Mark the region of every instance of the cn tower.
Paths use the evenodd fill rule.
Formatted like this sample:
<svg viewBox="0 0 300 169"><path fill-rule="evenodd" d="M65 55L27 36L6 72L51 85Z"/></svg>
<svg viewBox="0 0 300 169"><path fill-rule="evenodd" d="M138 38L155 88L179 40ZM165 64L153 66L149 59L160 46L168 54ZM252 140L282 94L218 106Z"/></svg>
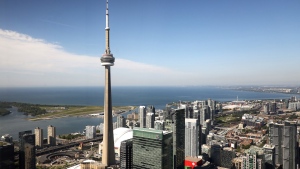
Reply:
<svg viewBox="0 0 300 169"><path fill-rule="evenodd" d="M102 56L100 60L101 60L101 65L106 67L105 68L105 81L104 102L104 128L103 139L102 160L102 164L109 166L115 164L115 160L114 141L113 131L112 116L112 109L111 88L111 81L110 70L110 66L113 66L114 64L115 59L111 53L110 49L109 32L110 31L109 24L108 2L108 0L106 2L106 22L105 35L106 45L105 52Z"/></svg>

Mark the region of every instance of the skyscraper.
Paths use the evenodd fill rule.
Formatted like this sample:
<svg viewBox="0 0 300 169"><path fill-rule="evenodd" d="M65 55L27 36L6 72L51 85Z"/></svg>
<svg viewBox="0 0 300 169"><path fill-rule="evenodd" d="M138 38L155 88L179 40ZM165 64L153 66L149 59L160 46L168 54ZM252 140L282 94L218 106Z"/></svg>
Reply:
<svg viewBox="0 0 300 169"><path fill-rule="evenodd" d="M36 168L35 151L35 134L32 134L32 131L30 130L27 131L19 132L19 141L20 145L19 156L19 163L20 169L34 169Z"/></svg>
<svg viewBox="0 0 300 169"><path fill-rule="evenodd" d="M132 168L133 159L132 155L133 157L132 141L132 139L127 139L129 140L125 140L121 142L120 149L120 169L128 169Z"/></svg>
<svg viewBox="0 0 300 169"><path fill-rule="evenodd" d="M126 118L123 117L125 116L119 115L117 117L117 128L124 127L126 127Z"/></svg>
<svg viewBox="0 0 300 169"><path fill-rule="evenodd" d="M140 106L139 109L139 118L140 126L141 128L145 128L146 126L146 107L144 106Z"/></svg>
<svg viewBox="0 0 300 169"><path fill-rule="evenodd" d="M154 113L147 113L146 120L146 128L154 128L154 125L155 117Z"/></svg>
<svg viewBox="0 0 300 169"><path fill-rule="evenodd" d="M42 147L43 145L43 129L42 129L38 127L36 127L35 130L35 146Z"/></svg>
<svg viewBox="0 0 300 169"><path fill-rule="evenodd" d="M110 39L109 17L108 4L108 0L106 2L106 26L105 31L106 41L106 45L105 52L102 56L100 60L101 60L101 65L106 67L105 68L105 81L104 102L104 126L103 141L102 162L104 165L109 166L115 164L114 140L113 132L112 115L112 108L111 87L111 83L110 66L113 66L114 64L115 59L112 54L110 50Z"/></svg>
<svg viewBox="0 0 300 169"><path fill-rule="evenodd" d="M195 157L199 155L199 136L198 137L199 131L199 126L198 119L190 119L186 118L185 121L185 156L190 156Z"/></svg>
<svg viewBox="0 0 300 169"><path fill-rule="evenodd" d="M54 126L50 125L48 127L48 134L47 141L48 139L48 144L53 146L56 145L56 128Z"/></svg>
<svg viewBox="0 0 300 169"><path fill-rule="evenodd" d="M159 130L143 128L134 128L133 131L133 169L171 169L172 167L172 145L172 132L170 132Z"/></svg>
<svg viewBox="0 0 300 169"><path fill-rule="evenodd" d="M275 146L275 164L279 164L283 165L283 168L295 169L297 164L296 161L298 160L297 145L297 126L291 122L284 122L284 124L271 123L269 126L269 133L270 143Z"/></svg>
<svg viewBox="0 0 300 169"><path fill-rule="evenodd" d="M178 109L176 110L170 110L170 113L168 113L168 117L166 117L166 124L165 128L173 132L173 169L180 169L184 167L185 151L185 110L183 109Z"/></svg>

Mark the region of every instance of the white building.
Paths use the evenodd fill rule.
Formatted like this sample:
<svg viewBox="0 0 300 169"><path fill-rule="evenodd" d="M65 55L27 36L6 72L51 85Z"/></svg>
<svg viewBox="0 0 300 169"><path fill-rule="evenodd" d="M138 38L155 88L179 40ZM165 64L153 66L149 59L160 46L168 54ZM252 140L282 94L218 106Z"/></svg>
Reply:
<svg viewBox="0 0 300 169"><path fill-rule="evenodd" d="M96 127L94 126L86 126L86 139L92 139L96 137Z"/></svg>

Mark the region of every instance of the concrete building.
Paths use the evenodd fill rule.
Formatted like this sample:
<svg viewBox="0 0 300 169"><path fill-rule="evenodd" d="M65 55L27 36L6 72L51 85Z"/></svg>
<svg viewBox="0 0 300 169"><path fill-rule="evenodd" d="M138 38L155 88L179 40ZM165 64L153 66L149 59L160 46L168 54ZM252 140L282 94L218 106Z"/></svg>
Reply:
<svg viewBox="0 0 300 169"><path fill-rule="evenodd" d="M56 145L56 128L54 126L50 125L49 125L47 129L48 133L47 140L49 145L53 146Z"/></svg>
<svg viewBox="0 0 300 169"><path fill-rule="evenodd" d="M133 169L161 169L172 168L172 146L169 146L173 143L172 136L172 132L170 132L159 130L143 128L134 128L133 133Z"/></svg>
<svg viewBox="0 0 300 169"><path fill-rule="evenodd" d="M141 128L145 128L146 126L146 107L144 106L140 106L139 109L139 118L140 126Z"/></svg>
<svg viewBox="0 0 300 169"><path fill-rule="evenodd" d="M86 132L85 130L86 138L87 139L92 139L96 137L96 127L94 126L86 126Z"/></svg>
<svg viewBox="0 0 300 169"><path fill-rule="evenodd" d="M39 147L43 147L43 129L42 129L38 127L36 127L35 130L35 146Z"/></svg>
<svg viewBox="0 0 300 169"><path fill-rule="evenodd" d="M35 147L35 134L32 134L32 131L30 130L26 131L19 132L19 144L20 142L19 151L19 168L22 169L35 169L36 167Z"/></svg>
<svg viewBox="0 0 300 169"><path fill-rule="evenodd" d="M199 144L199 124L198 119L191 119L185 118L185 156L188 156L195 157L199 155L199 146L202 144Z"/></svg>
<svg viewBox="0 0 300 169"><path fill-rule="evenodd" d="M114 65L115 58L113 56L110 49L110 34L109 21L108 0L106 2L106 16L105 39L106 43L105 52L102 56L100 60L101 60L101 65L105 67L105 80L104 101L104 128L103 141L102 162L105 166L110 166L115 164L115 160L114 141L113 135L112 112L112 107L111 86L111 78L110 67Z"/></svg>

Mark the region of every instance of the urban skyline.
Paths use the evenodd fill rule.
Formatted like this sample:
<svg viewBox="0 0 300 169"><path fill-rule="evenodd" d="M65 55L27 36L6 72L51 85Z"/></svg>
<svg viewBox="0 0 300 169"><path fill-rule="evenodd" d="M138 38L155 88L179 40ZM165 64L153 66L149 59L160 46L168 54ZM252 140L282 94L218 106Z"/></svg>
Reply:
<svg viewBox="0 0 300 169"><path fill-rule="evenodd" d="M299 84L299 80L292 75L300 69L298 65L300 51L299 47L300 5L300 1L290 1L286 2L278 1L266 2L254 1L244 2L228 1L224 2L196 1L166 1L162 2L156 1L143 2L139 1L113 1L111 4L113 12L111 16L114 21L112 25L114 33L111 38L114 43L113 52L118 56L112 76L113 84L117 86L127 86L134 85L147 86L151 85L160 86L201 85L292 85ZM59 86L98 86L103 85L104 74L99 65L99 57L102 53L101 48L104 44L103 24L105 19L103 16L102 1L81 2L61 1L41 2L37 1L25 2L13 2L5 0L0 2L0 61L0 78L2 82L0 87L21 87L40 86L44 87ZM135 76L131 76L134 72Z"/></svg>

